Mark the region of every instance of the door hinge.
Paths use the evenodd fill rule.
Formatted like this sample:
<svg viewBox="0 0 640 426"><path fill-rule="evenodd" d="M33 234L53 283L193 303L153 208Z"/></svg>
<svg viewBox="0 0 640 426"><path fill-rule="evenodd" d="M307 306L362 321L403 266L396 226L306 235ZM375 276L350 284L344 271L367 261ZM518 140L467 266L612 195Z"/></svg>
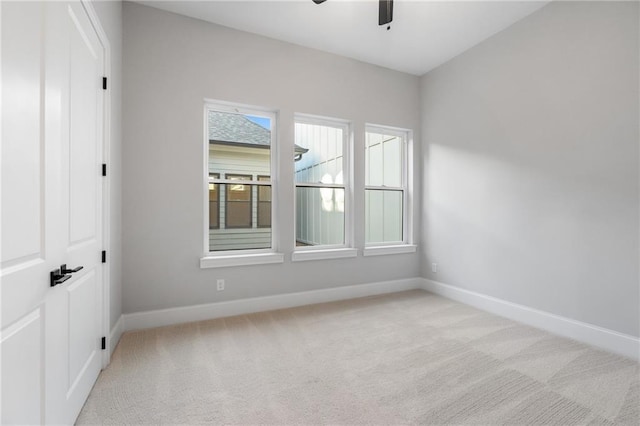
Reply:
<svg viewBox="0 0 640 426"><path fill-rule="evenodd" d="M103 77L102 82L102 86L103 90L107 90L107 77Z"/></svg>
<svg viewBox="0 0 640 426"><path fill-rule="evenodd" d="M103 163L102 166L102 177L107 176L107 167L106 163Z"/></svg>
<svg viewBox="0 0 640 426"><path fill-rule="evenodd" d="M102 263L106 263L106 251L102 251L101 256Z"/></svg>
<svg viewBox="0 0 640 426"><path fill-rule="evenodd" d="M102 337L101 340L101 349L104 350L106 349L106 337Z"/></svg>

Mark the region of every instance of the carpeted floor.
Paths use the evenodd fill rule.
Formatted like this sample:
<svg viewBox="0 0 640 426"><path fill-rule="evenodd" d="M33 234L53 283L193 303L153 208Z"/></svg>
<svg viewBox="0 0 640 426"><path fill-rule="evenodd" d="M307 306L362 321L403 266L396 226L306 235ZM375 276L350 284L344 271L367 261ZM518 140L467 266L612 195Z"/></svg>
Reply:
<svg viewBox="0 0 640 426"><path fill-rule="evenodd" d="M638 363L418 290L407 292L125 333L108 368L101 374L78 419L78 424L345 424L607 424L640 424L640 384Z"/></svg>

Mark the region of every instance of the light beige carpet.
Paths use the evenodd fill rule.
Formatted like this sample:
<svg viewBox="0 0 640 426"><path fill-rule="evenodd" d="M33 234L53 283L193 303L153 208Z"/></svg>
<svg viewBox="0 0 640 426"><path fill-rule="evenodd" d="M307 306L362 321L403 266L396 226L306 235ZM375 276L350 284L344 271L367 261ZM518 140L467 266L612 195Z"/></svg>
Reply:
<svg viewBox="0 0 640 426"><path fill-rule="evenodd" d="M638 363L418 290L401 293L227 318L128 333L123 336L107 369L101 374L78 419L78 424L345 424L590 424L640 424L640 388Z"/></svg>

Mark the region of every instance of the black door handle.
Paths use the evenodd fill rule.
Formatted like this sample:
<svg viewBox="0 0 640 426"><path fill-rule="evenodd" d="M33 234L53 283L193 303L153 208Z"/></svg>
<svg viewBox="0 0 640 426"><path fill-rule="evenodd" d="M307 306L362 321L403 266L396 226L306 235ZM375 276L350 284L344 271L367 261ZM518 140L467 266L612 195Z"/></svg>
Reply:
<svg viewBox="0 0 640 426"><path fill-rule="evenodd" d="M75 273L83 269L83 266L80 266L73 269L67 269L67 265L66 264L62 264L60 267L60 270L61 274L68 274Z"/></svg>
<svg viewBox="0 0 640 426"><path fill-rule="evenodd" d="M57 269L50 272L50 286L53 287L57 285L61 284L67 280L72 277L70 275L66 275L61 273L60 269Z"/></svg>

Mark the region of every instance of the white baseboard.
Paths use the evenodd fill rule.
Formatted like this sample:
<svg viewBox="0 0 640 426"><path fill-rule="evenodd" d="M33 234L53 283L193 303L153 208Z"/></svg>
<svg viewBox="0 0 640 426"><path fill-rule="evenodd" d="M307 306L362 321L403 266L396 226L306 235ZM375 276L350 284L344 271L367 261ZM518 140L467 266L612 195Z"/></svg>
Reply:
<svg viewBox="0 0 640 426"><path fill-rule="evenodd" d="M442 283L422 278L405 279L324 289L214 303L125 314L120 317L110 334L110 349L112 354L123 332L231 316L355 298L415 289L422 289L537 328L607 350L640 361L640 339L635 337L572 319Z"/></svg>
<svg viewBox="0 0 640 426"><path fill-rule="evenodd" d="M546 330L552 333L604 349L640 361L640 340L636 337L557 315L507 301L431 280L422 279L422 289L478 308L534 327Z"/></svg>
<svg viewBox="0 0 640 426"><path fill-rule="evenodd" d="M109 341L109 356L111 357L124 331L124 315L121 315L118 319L116 323L113 327L110 332Z"/></svg>
<svg viewBox="0 0 640 426"><path fill-rule="evenodd" d="M124 331L136 330L231 316L306 305L349 299L421 288L422 278L405 279L348 286L269 296L206 304L133 313L123 315Z"/></svg>

